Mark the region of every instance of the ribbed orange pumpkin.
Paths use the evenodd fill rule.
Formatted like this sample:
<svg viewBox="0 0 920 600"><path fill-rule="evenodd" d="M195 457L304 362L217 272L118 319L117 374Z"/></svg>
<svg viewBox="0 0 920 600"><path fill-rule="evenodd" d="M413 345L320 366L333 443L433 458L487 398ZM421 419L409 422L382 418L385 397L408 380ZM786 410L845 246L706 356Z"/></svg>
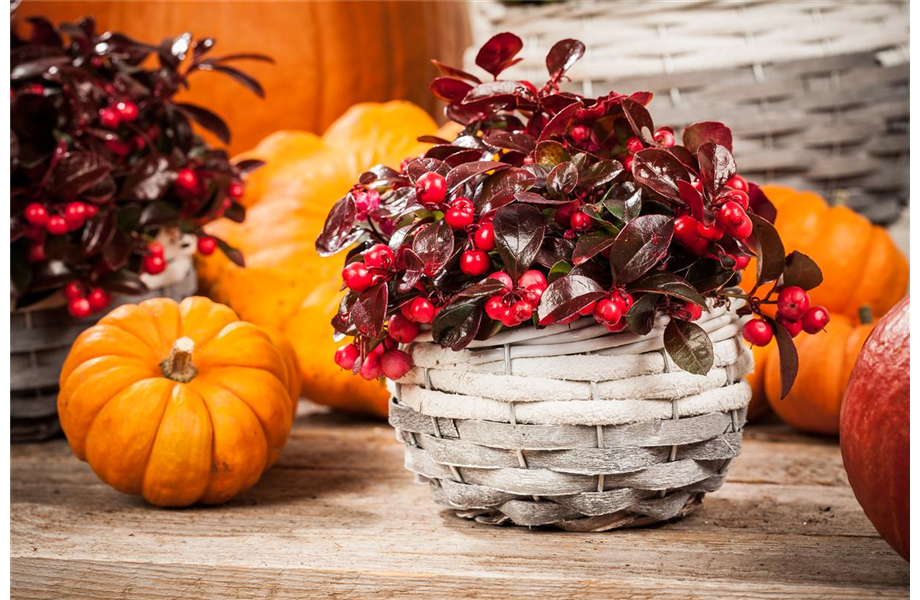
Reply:
<svg viewBox="0 0 920 600"><path fill-rule="evenodd" d="M794 339L799 356L799 371L794 385L785 399L781 399L781 386L778 348L773 344L764 365L764 393L772 409L787 423L799 429L809 432L836 436L840 430L840 414L844 391L860 350L873 328L870 315L863 311L864 322L855 324L843 315L832 313L830 322L824 331L814 335L801 334Z"/></svg>
<svg viewBox="0 0 920 600"><path fill-rule="evenodd" d="M196 503L215 504L224 502L254 485L264 471L276 461L289 436L295 406L288 387L294 383L282 354L262 328L241 321L231 309L201 297L191 297L179 304L163 297L118 307L77 338L61 372L58 406L61 425L76 456L88 462L100 479L122 492L140 496L157 506L185 506Z"/></svg>
<svg viewBox="0 0 920 600"><path fill-rule="evenodd" d="M843 206L830 206L817 194L769 185L762 189L777 208L776 228L784 243L787 252L797 250L809 256L820 266L824 276L824 283L809 293L813 304L826 306L830 311L854 320L861 305L869 306L874 315L884 314L906 294L910 269L905 256L895 245L887 231L870 223L866 218ZM756 279L756 259L745 270L742 286L746 291L750 290Z"/></svg>
<svg viewBox="0 0 920 600"><path fill-rule="evenodd" d="M747 421L755 421L766 415L770 410L770 406L767 400L764 390L764 372L766 368L767 359L771 351L775 346L775 341L771 341L771 343L763 347L753 346L752 349L754 361L754 367L752 372L747 376L747 380L751 387L752 391L752 396L748 406L747 417Z"/></svg>
<svg viewBox="0 0 920 600"><path fill-rule="evenodd" d="M209 231L243 250L247 268L239 268L217 254L199 263L199 277L211 296L235 309L243 319L280 331L294 347L300 367L304 393L310 400L344 410L385 416L388 395L382 383L364 380L342 371L331 359L338 344L333 341L329 324L341 298L341 261L320 258L313 247L331 205L351 188L361 173L377 163L398 166L402 159L420 154L429 146L415 141L419 136L438 133L436 123L421 109L403 101L383 104L357 104L331 126L321 138L305 132L284 131L271 135L243 157L264 159L267 164L250 175L244 201L249 207L245 223L238 224L223 220L209 226ZM453 130L441 132L441 136L453 137Z"/></svg>

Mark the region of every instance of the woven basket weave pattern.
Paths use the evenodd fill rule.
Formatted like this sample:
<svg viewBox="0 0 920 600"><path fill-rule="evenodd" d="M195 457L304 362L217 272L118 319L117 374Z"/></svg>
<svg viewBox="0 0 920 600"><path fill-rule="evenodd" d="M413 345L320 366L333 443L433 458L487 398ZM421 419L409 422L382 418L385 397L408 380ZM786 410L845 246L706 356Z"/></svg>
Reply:
<svg viewBox="0 0 920 600"><path fill-rule="evenodd" d="M456 510L459 515L494 524L509 522L526 526L552 525L566 530L593 531L643 525L682 516L695 509L704 494L720 488L731 459L740 452L741 436L750 390L744 380L752 361L738 334L740 322L733 313L710 319L716 357L713 369L704 377L679 370L661 348L661 329L644 337L633 336L630 344L600 349L586 354L539 356L527 352L540 339L457 353L426 343L411 346L416 368L391 387L390 421L406 446L406 466L421 482L430 482L436 502ZM590 341L602 345L618 336L607 335ZM660 347L635 355L630 348ZM512 350L524 350L525 357L512 358ZM504 355L504 360L494 361L496 350Z"/></svg>
<svg viewBox="0 0 920 600"><path fill-rule="evenodd" d="M680 128L697 121L715 120L727 123L735 133L735 154L743 174L753 180L815 190L833 201L843 202L878 223L893 223L909 200L909 4L905 2L763 1L733 2L562 2L536 6L508 6L497 3L473 3L477 42L466 55L467 68L473 68L476 47L497 31L514 31L524 38L523 60L506 75L539 81L545 78L544 52L561 38L573 37L586 42L586 55L569 73L568 89L592 97L614 90L626 93L644 89L656 94L651 109L657 123Z"/></svg>

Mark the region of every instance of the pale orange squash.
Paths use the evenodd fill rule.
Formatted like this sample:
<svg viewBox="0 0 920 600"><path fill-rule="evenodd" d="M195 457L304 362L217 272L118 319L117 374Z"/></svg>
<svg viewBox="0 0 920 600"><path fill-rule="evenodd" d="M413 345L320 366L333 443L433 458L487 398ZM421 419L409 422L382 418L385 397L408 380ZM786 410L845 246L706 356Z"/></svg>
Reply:
<svg viewBox="0 0 920 600"><path fill-rule="evenodd" d="M170 299L160 298L119 306L77 338L61 371L58 407L61 425L76 456L88 462L100 479L122 492L140 496L157 506L185 506L196 503L213 504L223 503L255 484L265 469L276 461L290 434L294 407L289 389L294 383L283 355L260 327L241 321L232 309L202 297L191 297L178 304Z"/></svg>

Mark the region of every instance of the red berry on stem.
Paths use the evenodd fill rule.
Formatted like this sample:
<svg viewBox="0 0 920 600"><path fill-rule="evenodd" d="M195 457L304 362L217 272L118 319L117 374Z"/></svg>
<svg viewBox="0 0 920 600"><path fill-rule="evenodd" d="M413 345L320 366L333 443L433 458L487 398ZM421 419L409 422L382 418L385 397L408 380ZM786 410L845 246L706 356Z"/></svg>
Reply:
<svg viewBox="0 0 920 600"><path fill-rule="evenodd" d="M698 221L689 215L685 215L675 218L673 226L673 236L685 246L689 246L694 243L700 237L697 231Z"/></svg>
<svg viewBox="0 0 920 600"><path fill-rule="evenodd" d="M514 283L511 277L506 272L502 271L494 272L487 277L490 279L495 279L503 283L505 287L506 291L510 291L514 288Z"/></svg>
<svg viewBox="0 0 920 600"><path fill-rule="evenodd" d="M70 315L76 318L83 318L91 314L92 308L88 299L84 298L75 298L77 299L70 300L68 304L68 311Z"/></svg>
<svg viewBox="0 0 920 600"><path fill-rule="evenodd" d="M536 287L544 291L548 286L548 282L543 273L538 270L531 269L524 272L520 277L518 281L518 285L523 288L528 289L532 287Z"/></svg>
<svg viewBox="0 0 920 600"><path fill-rule="evenodd" d="M729 229L732 236L738 239L747 239L753 233L753 224L749 216L745 212L743 222L740 224Z"/></svg>
<svg viewBox="0 0 920 600"><path fill-rule="evenodd" d="M737 175L729 179L725 186L736 190L740 190L746 193L750 192L749 191L749 186L747 182L743 177Z"/></svg>
<svg viewBox="0 0 920 600"><path fill-rule="evenodd" d="M729 201L736 202L742 209L747 210L750 202L748 194L742 190L730 190L720 196L720 200L727 202Z"/></svg>
<svg viewBox="0 0 920 600"><path fill-rule="evenodd" d="M66 284L63 289L63 293L68 300L72 300L78 298L83 297L86 291L84 285L80 282L75 280Z"/></svg>
<svg viewBox="0 0 920 600"><path fill-rule="evenodd" d="M137 119L138 115L138 109L137 105L130 101L118 101L114 107L118 114L121 120L130 121Z"/></svg>
<svg viewBox="0 0 920 600"><path fill-rule="evenodd" d="M369 268L374 268L388 270L395 265L395 254L386 244L375 244L364 254L364 264Z"/></svg>
<svg viewBox="0 0 920 600"><path fill-rule="evenodd" d="M610 299L620 307L622 313L625 315L628 310L633 306L633 299L630 293L621 290L612 295Z"/></svg>
<svg viewBox="0 0 920 600"><path fill-rule="evenodd" d="M580 211L573 214L570 219L570 227L574 230L580 232L586 231L592 227L592 219L586 214Z"/></svg>
<svg viewBox="0 0 920 600"><path fill-rule="evenodd" d="M166 267L166 262L162 256L149 255L144 257L143 262L144 271L152 275L158 274L164 271Z"/></svg>
<svg viewBox="0 0 920 600"><path fill-rule="evenodd" d="M488 251L495 249L495 237L493 223L484 223L479 227L474 236L474 242L477 248L481 250Z"/></svg>
<svg viewBox="0 0 920 600"><path fill-rule="evenodd" d="M512 305L513 313L516 319L522 322L531 318L534 311L534 305L530 302L526 300L519 300Z"/></svg>
<svg viewBox="0 0 920 600"><path fill-rule="evenodd" d="M93 312L97 312L106 308L111 303L111 295L102 288L93 288L87 296L87 299Z"/></svg>
<svg viewBox="0 0 920 600"><path fill-rule="evenodd" d="M654 134L655 141L662 146L666 147L670 147L674 146L676 141L673 132L668 128L659 128Z"/></svg>
<svg viewBox="0 0 920 600"><path fill-rule="evenodd" d="M425 324L430 323L433 321L435 314L435 309L432 303L425 298L417 297L411 302L410 309L412 317L411 320L416 322Z"/></svg>
<svg viewBox="0 0 920 600"><path fill-rule="evenodd" d="M197 239L197 248L199 253L206 256L213 254L217 247L217 242L215 238L208 236L204 236Z"/></svg>
<svg viewBox="0 0 920 600"><path fill-rule="evenodd" d="M115 129L120 125L121 118L118 112L111 108L104 108L99 110L99 117L101 126L110 129Z"/></svg>
<svg viewBox="0 0 920 600"><path fill-rule="evenodd" d="M554 220L561 226L566 227L570 226L570 221L573 214L578 211L578 205L575 201L559 206L554 216Z"/></svg>
<svg viewBox="0 0 920 600"><path fill-rule="evenodd" d="M719 241L724 235L724 230L718 223L709 223L699 222L697 226L697 235L704 240L713 241Z"/></svg>
<svg viewBox="0 0 920 600"><path fill-rule="evenodd" d="M48 220L46 224L46 228L49 233L53 235L62 235L68 232L68 224L64 217L57 215L53 215Z"/></svg>
<svg viewBox="0 0 920 600"><path fill-rule="evenodd" d="M581 144L589 140L591 136L591 130L587 127L583 125L575 125L571 130L570 134L572 138L576 143Z"/></svg>
<svg viewBox="0 0 920 600"><path fill-rule="evenodd" d="M578 315L583 316L589 316L593 314L597 304L597 301L593 301L578 311Z"/></svg>
<svg viewBox="0 0 920 600"><path fill-rule="evenodd" d="M625 170L631 172L633 167L634 159L634 155L629 155L624 158L623 162L623 166Z"/></svg>
<svg viewBox="0 0 920 600"><path fill-rule="evenodd" d="M381 352L370 352L365 358L360 371L360 375L364 378L368 380L378 379L379 377L383 376L383 372L381 362ZM383 346L381 345L376 348L383 348Z"/></svg>
<svg viewBox="0 0 920 600"><path fill-rule="evenodd" d="M411 368L412 364L410 356L406 352L396 349L392 349L384 352L380 359L381 370L386 377L392 380L397 380L404 376Z"/></svg>
<svg viewBox="0 0 920 600"><path fill-rule="evenodd" d="M779 315L777 322L787 330L791 337L795 337L803 330L803 323L801 319L791 320Z"/></svg>
<svg viewBox="0 0 920 600"><path fill-rule="evenodd" d="M777 299L777 309L780 315L789 320L795 320L803 318L810 306L810 299L807 293L803 288L796 286L791 286L785 288L780 291Z"/></svg>
<svg viewBox="0 0 920 600"><path fill-rule="evenodd" d="M419 177L416 183L416 190L419 201L425 204L439 204L443 202L447 194L447 187L445 178L437 172L428 172Z"/></svg>
<svg viewBox="0 0 920 600"><path fill-rule="evenodd" d="M486 252L479 250L468 250L463 252L460 259L460 268L463 273L472 276L477 276L485 273L491 268L491 262Z"/></svg>
<svg viewBox="0 0 920 600"><path fill-rule="evenodd" d="M228 193L231 198L238 200L242 198L244 194L245 188L241 182L235 181L230 184L228 189Z"/></svg>
<svg viewBox="0 0 920 600"><path fill-rule="evenodd" d="M475 212L474 206L472 202L469 198L465 197L458 197L450 203L451 208L457 209L466 212Z"/></svg>
<svg viewBox="0 0 920 600"><path fill-rule="evenodd" d="M68 230L75 230L82 226L87 217L86 205L81 202L72 202L65 205L64 218L68 226Z"/></svg>
<svg viewBox="0 0 920 600"><path fill-rule="evenodd" d="M508 307L502 310L499 320L503 326L510 328L515 327L522 322L516 316L513 307Z"/></svg>
<svg viewBox="0 0 920 600"><path fill-rule="evenodd" d="M462 229L472 224L475 218L473 212L461 209L462 208L451 208L446 212L444 217L446 222L454 229Z"/></svg>
<svg viewBox="0 0 920 600"><path fill-rule="evenodd" d="M29 204L25 207L24 214L25 219L32 225L39 226L45 226L49 218L49 214L46 208L37 202L34 202Z"/></svg>
<svg viewBox="0 0 920 600"><path fill-rule="evenodd" d="M364 291L373 284L373 279L364 262L354 262L347 265L342 272L342 277L346 287L355 292L359 293Z"/></svg>
<svg viewBox="0 0 920 600"><path fill-rule="evenodd" d="M830 316L826 308L822 306L815 306L808 309L802 319L802 326L805 332L809 334L816 334L826 327L830 320Z"/></svg>
<svg viewBox="0 0 920 600"><path fill-rule="evenodd" d="M389 335L399 343L408 343L414 340L419 333L419 326L407 318L402 313L398 313L389 318L388 329Z"/></svg>
<svg viewBox="0 0 920 600"><path fill-rule="evenodd" d="M504 303L501 295L496 295L489 298L486 302L485 307L485 311L488 317L494 320L499 320L506 307Z"/></svg>
<svg viewBox="0 0 920 600"><path fill-rule="evenodd" d="M733 256L735 263L732 270L738 271L742 270L746 268L750 262L751 258L750 256L743 255Z"/></svg>
<svg viewBox="0 0 920 600"><path fill-rule="evenodd" d="M335 363L342 368L350 371L361 354L355 344L347 344L337 349L334 356Z"/></svg>
<svg viewBox="0 0 920 600"><path fill-rule="evenodd" d="M178 188L187 192L192 192L197 190L199 179L197 174L193 169L187 168L183 168L178 171L175 183Z"/></svg>
<svg viewBox="0 0 920 600"><path fill-rule="evenodd" d="M594 315L596 320L603 324L613 324L620 320L623 313L619 304L609 299L603 299L598 301L594 311Z"/></svg>
<svg viewBox="0 0 920 600"><path fill-rule="evenodd" d="M690 303L686 303L684 308L688 314L690 321L695 321L701 318L703 310L700 306L694 303Z"/></svg>
<svg viewBox="0 0 920 600"><path fill-rule="evenodd" d="M150 255L163 257L165 251L163 245L157 241L152 241L148 246L148 250Z"/></svg>
<svg viewBox="0 0 920 600"><path fill-rule="evenodd" d="M633 136L628 139L626 146L628 152L632 154L640 151L644 149L644 145L639 137Z"/></svg>
<svg viewBox="0 0 920 600"><path fill-rule="evenodd" d="M747 322L742 329L742 334L744 339L751 344L757 346L766 346L771 340L773 336L773 331L770 325L766 322L760 319L756 319Z"/></svg>

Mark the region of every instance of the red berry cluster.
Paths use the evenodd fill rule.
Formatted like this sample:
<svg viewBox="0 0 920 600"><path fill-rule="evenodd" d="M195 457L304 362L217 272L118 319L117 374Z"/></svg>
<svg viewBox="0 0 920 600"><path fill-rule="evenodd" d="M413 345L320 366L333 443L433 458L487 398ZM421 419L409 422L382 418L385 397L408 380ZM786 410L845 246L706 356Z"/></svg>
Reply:
<svg viewBox="0 0 920 600"><path fill-rule="evenodd" d="M76 318L83 318L95 312L99 312L105 309L110 304L112 299L110 294L103 289L98 287L90 288L82 282L78 281L71 281L65 285L63 290L65 297L68 301L67 308L70 315Z"/></svg>
<svg viewBox="0 0 920 600"><path fill-rule="evenodd" d="M63 207L54 207L51 212L48 207L38 202L30 202L24 209L23 216L30 226L24 233L25 237L31 240L29 255L30 262L41 262L46 260L44 241L46 234L60 236L79 229L83 226L86 220L91 218L98 214L98 209L95 205L78 201L66 203Z"/></svg>
<svg viewBox="0 0 920 600"><path fill-rule="evenodd" d="M504 286L501 292L490 297L486 302L484 307L485 313L490 319L500 322L503 326L511 328L531 319L543 293L549 287L546 277L539 270L528 270L523 273L515 283L510 275L503 271L494 272L487 277L501 282Z"/></svg>
<svg viewBox="0 0 920 600"><path fill-rule="evenodd" d="M711 243L721 240L727 235L744 243L753 233L753 222L747 212L749 208L748 184L743 177L736 175L728 181L720 194L712 200L712 217L699 220L687 214L676 217L674 224L674 237L689 250L698 256L705 255ZM743 254L726 256L732 261L734 270L743 270L749 263L750 257ZM699 193L703 190L702 184L698 179L693 185Z"/></svg>
<svg viewBox="0 0 920 600"><path fill-rule="evenodd" d="M626 143L626 152L619 157L626 171L632 171L634 160L634 155L638 152L648 147L639 136L631 136ZM673 147L676 143L674 132L672 127L661 127L656 129L653 135L653 140L657 143L658 147L665 148Z"/></svg>
<svg viewBox="0 0 920 600"><path fill-rule="evenodd" d="M809 334L815 334L824 329L830 321L829 311L824 306L811 306L809 294L803 288L796 286L791 286L779 289L776 302L777 310L777 317L774 325L762 318L751 320L744 325L742 333L745 340L756 346L765 346L770 343L775 333L774 326L778 325L783 327L793 338L803 331Z"/></svg>

